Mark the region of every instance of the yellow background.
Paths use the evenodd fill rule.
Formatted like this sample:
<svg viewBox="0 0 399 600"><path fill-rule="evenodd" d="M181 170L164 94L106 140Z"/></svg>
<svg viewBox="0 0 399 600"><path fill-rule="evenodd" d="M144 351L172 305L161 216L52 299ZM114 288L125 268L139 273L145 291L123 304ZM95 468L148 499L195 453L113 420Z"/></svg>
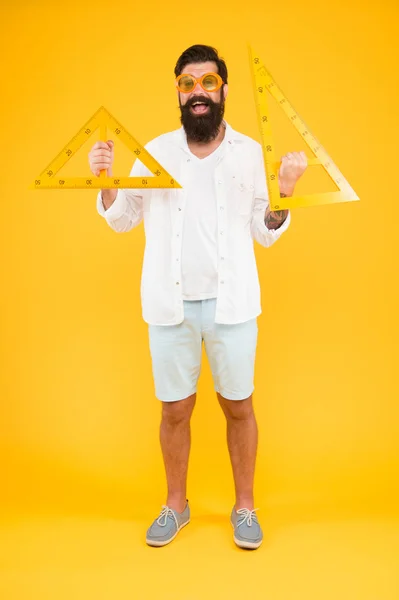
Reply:
<svg viewBox="0 0 399 600"><path fill-rule="evenodd" d="M399 598L399 469L397 229L399 7L396 2L273 2L163 3L90 1L77 3L21 2L1 6L1 247L2 251L1 338L1 408L0 439L2 474L1 508L0 593L4 599L61 598L194 600L244 597L275 600L351 598L382 600ZM239 552L233 545L228 516L234 499L223 417L215 398L208 363L204 362L194 420L189 485L193 522L170 547L157 551L145 547L144 533L165 499L163 467L158 441L160 405L154 397L146 324L142 322L139 289L144 240L143 227L118 236L95 211L95 191L28 191L28 186L102 104L142 143L180 126L172 73L179 54L194 42L215 45L227 62L230 84L225 118L234 128L259 140L246 43L251 42L286 95L354 188L362 201L292 211L292 227L273 248L256 247L263 297L256 375L255 406L261 434L255 490L266 541L257 554ZM275 139L280 153L304 148L275 108ZM305 174L298 191L334 190L317 166ZM79 176L88 173L87 156L94 139L60 173ZM129 152L117 144L115 173L127 175L133 162Z"/></svg>

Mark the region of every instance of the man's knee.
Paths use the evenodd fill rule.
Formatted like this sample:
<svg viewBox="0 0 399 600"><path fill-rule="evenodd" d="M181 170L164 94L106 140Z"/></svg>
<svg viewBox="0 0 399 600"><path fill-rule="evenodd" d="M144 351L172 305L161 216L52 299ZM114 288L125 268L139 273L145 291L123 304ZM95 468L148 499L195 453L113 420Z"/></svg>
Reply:
<svg viewBox="0 0 399 600"><path fill-rule="evenodd" d="M195 405L196 399L196 393L186 398L178 401L172 402L162 402L162 420L170 424L176 424L180 423L184 421L189 421L191 417Z"/></svg>
<svg viewBox="0 0 399 600"><path fill-rule="evenodd" d="M241 400L229 400L225 398L218 394L218 399L224 413L227 419L236 420L244 420L252 417L254 413L252 399L252 395L245 399Z"/></svg>

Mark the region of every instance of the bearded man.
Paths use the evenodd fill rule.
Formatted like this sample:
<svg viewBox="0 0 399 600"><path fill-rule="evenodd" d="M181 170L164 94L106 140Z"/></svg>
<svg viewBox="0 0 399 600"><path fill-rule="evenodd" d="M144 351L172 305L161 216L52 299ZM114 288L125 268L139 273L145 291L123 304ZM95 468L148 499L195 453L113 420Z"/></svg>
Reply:
<svg viewBox="0 0 399 600"><path fill-rule="evenodd" d="M254 250L254 240L267 249L289 228L290 211L270 211L261 144L234 129L224 120L225 103L228 92L228 74L225 62L214 48L203 45L194 45L183 52L175 67L175 85L181 113L181 128L161 135L148 143L145 148L181 185L183 189L103 189L97 196L97 211L115 232L127 232L144 221L146 241L141 283L142 315L148 326L155 394L162 404L160 438L167 483L167 497L160 513L147 531L146 542L152 546L163 546L171 542L191 518L186 486L191 437L190 422L195 404L203 344L211 367L216 395L227 421L227 439L235 486L235 502L230 516L235 542L240 548L255 549L262 544L263 534L254 506L253 491L258 432L253 406L254 370L258 331L257 318L261 313L260 288ZM306 155L302 152L284 155L279 172L280 196L292 196L297 181L307 167ZM89 155L90 169L97 177L104 168L111 177L114 157L113 141L95 143ZM131 171L131 176L145 177L154 175L137 158Z"/></svg>

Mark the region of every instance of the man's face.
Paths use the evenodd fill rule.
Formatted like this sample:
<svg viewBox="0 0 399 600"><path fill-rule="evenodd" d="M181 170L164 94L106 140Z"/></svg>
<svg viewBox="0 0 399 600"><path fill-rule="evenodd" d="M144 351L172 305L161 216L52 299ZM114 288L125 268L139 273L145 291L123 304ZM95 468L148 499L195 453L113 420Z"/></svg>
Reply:
<svg viewBox="0 0 399 600"><path fill-rule="evenodd" d="M188 138L193 141L205 143L211 141L216 138L223 119L224 111L224 101L227 95L227 85L223 85L220 89L214 92L205 91L198 82L194 89L187 93L178 92L179 103L181 112L181 121ZM192 63L185 66L182 72L190 74L194 77L198 78L205 74L210 72L217 73L217 65L213 62L207 62L203 63Z"/></svg>

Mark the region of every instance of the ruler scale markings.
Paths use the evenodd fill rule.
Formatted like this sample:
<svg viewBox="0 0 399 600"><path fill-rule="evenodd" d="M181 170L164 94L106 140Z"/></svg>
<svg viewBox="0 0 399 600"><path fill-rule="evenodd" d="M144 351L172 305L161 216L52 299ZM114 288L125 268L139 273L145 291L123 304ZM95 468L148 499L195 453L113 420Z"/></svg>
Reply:
<svg viewBox="0 0 399 600"><path fill-rule="evenodd" d="M90 178L82 177L71 177L63 179L53 178L42 182L41 189L80 189L84 188L89 189L102 189L125 188L144 189L163 188L166 186L161 182L157 185L150 183L152 179L156 179L157 182L159 178L147 177L148 178L138 177L115 177L117 176L101 178L94 176Z"/></svg>
<svg viewBox="0 0 399 600"><path fill-rule="evenodd" d="M276 160L273 145L271 127L267 102L267 91L262 80L259 78L259 70L262 74L264 69L260 63L260 59L256 56L251 56L254 66L251 70L255 95L255 101L258 118L260 125L260 130L263 148L263 157L266 175L267 187L271 198L279 197L278 172L278 164ZM252 54L250 48L250 55Z"/></svg>

